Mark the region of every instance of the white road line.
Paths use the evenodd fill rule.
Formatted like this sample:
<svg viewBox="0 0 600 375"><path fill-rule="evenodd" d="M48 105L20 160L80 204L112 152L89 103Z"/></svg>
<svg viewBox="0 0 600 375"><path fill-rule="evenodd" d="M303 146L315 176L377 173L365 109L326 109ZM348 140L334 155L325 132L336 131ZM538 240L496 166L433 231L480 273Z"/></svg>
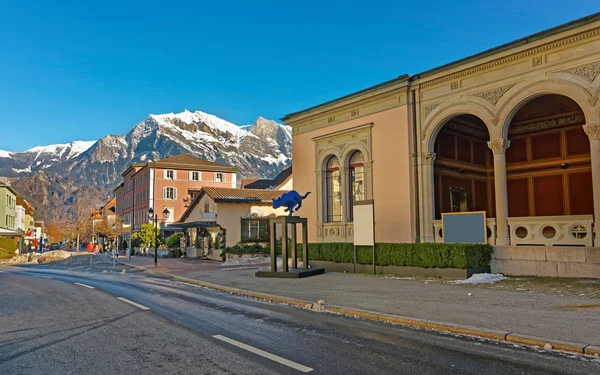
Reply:
<svg viewBox="0 0 600 375"><path fill-rule="evenodd" d="M122 297L118 297L116 298L126 303L130 304L139 308L143 310L150 310L150 308L132 301Z"/></svg>
<svg viewBox="0 0 600 375"><path fill-rule="evenodd" d="M78 285L91 289L95 289L95 287L80 283L76 282L74 284Z"/></svg>
<svg viewBox="0 0 600 375"><path fill-rule="evenodd" d="M243 343L227 337L220 335L215 335L212 337L230 344L251 352L268 359L295 369L302 372L307 373L313 371L313 369L297 363L278 356L264 351Z"/></svg>

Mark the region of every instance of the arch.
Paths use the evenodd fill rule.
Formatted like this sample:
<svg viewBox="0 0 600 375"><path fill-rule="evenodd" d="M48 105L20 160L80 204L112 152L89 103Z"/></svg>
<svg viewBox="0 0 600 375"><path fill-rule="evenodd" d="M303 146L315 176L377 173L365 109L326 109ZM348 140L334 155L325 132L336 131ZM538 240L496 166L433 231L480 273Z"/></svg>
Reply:
<svg viewBox="0 0 600 375"><path fill-rule="evenodd" d="M329 147L322 152L318 159L316 164L318 167L318 171L324 171L327 169L326 165L329 160L331 156L336 156L341 163L342 159L340 151L337 148L333 147Z"/></svg>
<svg viewBox="0 0 600 375"><path fill-rule="evenodd" d="M587 123L594 122L598 122L599 114L591 106L590 100L592 96L586 89L579 85L570 81L555 79L538 81L524 86L515 91L502 105L499 109L497 118L501 119L500 126L496 129L494 133L490 132L491 139L507 139L509 127L515 114L527 103L537 97L553 94L565 96L576 102L582 110Z"/></svg>
<svg viewBox="0 0 600 375"><path fill-rule="evenodd" d="M355 142L357 143L352 143L348 144L342 149L341 154L340 162L341 162L343 166L347 166L351 156L354 152L359 151L361 152L365 160L365 163L371 162L371 156L369 151L367 147L363 144L359 142Z"/></svg>
<svg viewBox="0 0 600 375"><path fill-rule="evenodd" d="M442 104L431 113L431 119L427 123L422 133L423 145L422 152L433 153L436 138L442 128L450 119L463 114L468 114L476 116L483 121L487 128L488 133L492 134L490 124L494 124L497 120L493 113L483 105L472 101L463 101L451 103L446 105Z"/></svg>

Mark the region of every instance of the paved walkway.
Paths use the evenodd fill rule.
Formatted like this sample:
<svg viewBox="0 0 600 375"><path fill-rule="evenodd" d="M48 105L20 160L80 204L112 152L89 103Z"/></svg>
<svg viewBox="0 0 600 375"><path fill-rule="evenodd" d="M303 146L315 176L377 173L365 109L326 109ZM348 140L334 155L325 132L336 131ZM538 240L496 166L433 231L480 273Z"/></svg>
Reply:
<svg viewBox="0 0 600 375"><path fill-rule="evenodd" d="M445 280L435 279L425 280L346 274L333 272L304 279L282 279L260 278L254 276L256 269L269 265L253 265L223 266L219 263L192 259L158 259L159 266L154 268L152 257L132 257L131 261L120 259L123 263L156 271L169 273L215 284L313 302L322 299L328 304L403 316L495 330L501 330L559 340L584 343L600 346L600 302L588 296L554 295L543 294L544 289L530 290L523 288L497 288L520 280L501 281L493 286L468 286L448 285ZM549 289L556 287L567 289L566 284L571 280L556 280ZM599 286L592 283L592 290Z"/></svg>

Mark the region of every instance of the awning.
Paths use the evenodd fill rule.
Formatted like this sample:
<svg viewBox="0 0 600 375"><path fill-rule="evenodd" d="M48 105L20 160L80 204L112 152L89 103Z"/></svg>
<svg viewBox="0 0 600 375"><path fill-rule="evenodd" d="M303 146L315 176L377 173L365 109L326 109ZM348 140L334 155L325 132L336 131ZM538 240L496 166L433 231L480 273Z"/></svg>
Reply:
<svg viewBox="0 0 600 375"><path fill-rule="evenodd" d="M20 237L24 235L25 234L24 232L12 230L4 228L0 228L0 236L7 237Z"/></svg>

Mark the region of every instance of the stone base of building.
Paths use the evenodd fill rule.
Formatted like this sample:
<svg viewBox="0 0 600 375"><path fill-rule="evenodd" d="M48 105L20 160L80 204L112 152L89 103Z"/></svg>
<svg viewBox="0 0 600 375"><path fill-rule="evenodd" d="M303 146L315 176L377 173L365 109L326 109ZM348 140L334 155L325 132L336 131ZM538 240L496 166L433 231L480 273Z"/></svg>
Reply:
<svg viewBox="0 0 600 375"><path fill-rule="evenodd" d="M517 246L494 246L491 264L492 273L501 273L507 275L582 278L600 278L600 248L580 247L551 247Z"/></svg>

